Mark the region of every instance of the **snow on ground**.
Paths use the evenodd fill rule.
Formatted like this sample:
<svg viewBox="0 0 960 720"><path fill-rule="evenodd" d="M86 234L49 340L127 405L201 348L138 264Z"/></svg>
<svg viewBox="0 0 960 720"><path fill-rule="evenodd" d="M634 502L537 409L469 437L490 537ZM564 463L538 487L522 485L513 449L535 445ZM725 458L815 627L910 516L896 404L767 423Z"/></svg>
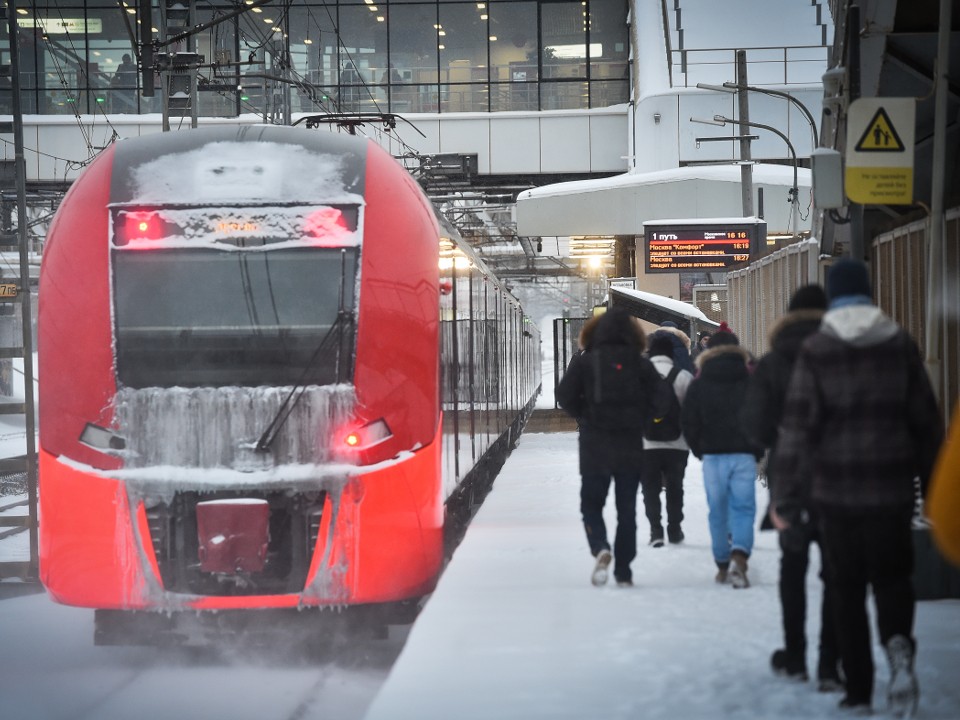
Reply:
<svg viewBox="0 0 960 720"><path fill-rule="evenodd" d="M759 533L749 572L753 586L743 591L715 584L700 463L691 458L685 481L685 543L654 550L644 544L649 530L640 510L638 558L633 562L635 588L593 587L589 582L593 565L579 519L576 438L575 433L523 435L414 628L393 670L369 710L365 720L559 719L818 718L843 717L836 707L839 695L816 693L813 683L793 683L771 675L768 656L782 643L777 585L779 553L774 532ZM918 603L920 718L960 719L960 695L955 668L960 667L960 600ZM880 711L887 665L875 646L878 682L873 705ZM819 609L820 584L813 570L807 579L810 605ZM817 611L808 617L808 637L817 638ZM758 506L766 507L766 491L758 487ZM614 523L611 499L607 504L608 528ZM815 639L807 663L815 670ZM820 568L816 552L811 567Z"/></svg>

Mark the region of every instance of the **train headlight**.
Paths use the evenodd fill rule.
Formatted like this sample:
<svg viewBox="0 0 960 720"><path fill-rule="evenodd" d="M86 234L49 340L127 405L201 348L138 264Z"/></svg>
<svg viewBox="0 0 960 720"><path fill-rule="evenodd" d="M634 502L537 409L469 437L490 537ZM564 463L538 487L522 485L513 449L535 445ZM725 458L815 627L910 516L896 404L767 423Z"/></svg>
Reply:
<svg viewBox="0 0 960 720"><path fill-rule="evenodd" d="M349 430L342 437L342 447L353 451L365 450L376 445L392 436L391 430L383 418Z"/></svg>

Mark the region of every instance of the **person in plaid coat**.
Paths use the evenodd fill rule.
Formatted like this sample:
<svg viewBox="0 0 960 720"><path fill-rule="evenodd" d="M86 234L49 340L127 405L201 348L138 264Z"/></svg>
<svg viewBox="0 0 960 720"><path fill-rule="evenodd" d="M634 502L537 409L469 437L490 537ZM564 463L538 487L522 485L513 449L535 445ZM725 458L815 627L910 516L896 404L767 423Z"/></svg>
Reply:
<svg viewBox="0 0 960 720"><path fill-rule="evenodd" d="M870 712L874 675L866 601L868 584L873 589L881 640L892 668L888 697L895 710L907 715L916 708L918 692L912 665L917 645L912 635L915 605L911 576L913 560L911 523L916 503L915 481L919 477L920 491L925 492L943 434L942 417L915 340L871 302L871 288L866 264L846 257L834 263L827 274L827 293L831 303L819 330L808 337L801 347L788 389L771 473L775 478L773 504L781 518L797 518L797 509L812 501L818 512L827 572L835 588L835 617L846 691L840 707L857 712Z"/></svg>

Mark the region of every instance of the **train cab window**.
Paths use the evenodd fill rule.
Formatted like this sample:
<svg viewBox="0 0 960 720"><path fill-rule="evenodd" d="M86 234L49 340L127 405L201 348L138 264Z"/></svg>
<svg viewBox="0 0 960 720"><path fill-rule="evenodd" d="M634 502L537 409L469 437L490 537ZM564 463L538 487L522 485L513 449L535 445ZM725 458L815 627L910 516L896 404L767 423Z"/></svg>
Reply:
<svg viewBox="0 0 960 720"><path fill-rule="evenodd" d="M353 380L355 290L359 248L288 247L255 251L224 250L209 246L204 248L169 247L145 252L114 249L113 260L117 379L125 387L173 387L329 384Z"/></svg>

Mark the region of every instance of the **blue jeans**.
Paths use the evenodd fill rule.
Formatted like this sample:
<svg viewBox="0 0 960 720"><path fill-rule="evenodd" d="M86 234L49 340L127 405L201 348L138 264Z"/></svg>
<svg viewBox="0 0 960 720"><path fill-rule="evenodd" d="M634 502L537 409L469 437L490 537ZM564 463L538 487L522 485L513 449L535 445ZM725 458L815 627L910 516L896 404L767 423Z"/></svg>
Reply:
<svg viewBox="0 0 960 720"><path fill-rule="evenodd" d="M718 563L728 563L733 550L738 550L750 556L754 542L754 526L756 510L755 486L756 482L756 459L752 454L744 453L726 454L705 454L702 461L704 483L709 510L708 517L714 559Z"/></svg>

